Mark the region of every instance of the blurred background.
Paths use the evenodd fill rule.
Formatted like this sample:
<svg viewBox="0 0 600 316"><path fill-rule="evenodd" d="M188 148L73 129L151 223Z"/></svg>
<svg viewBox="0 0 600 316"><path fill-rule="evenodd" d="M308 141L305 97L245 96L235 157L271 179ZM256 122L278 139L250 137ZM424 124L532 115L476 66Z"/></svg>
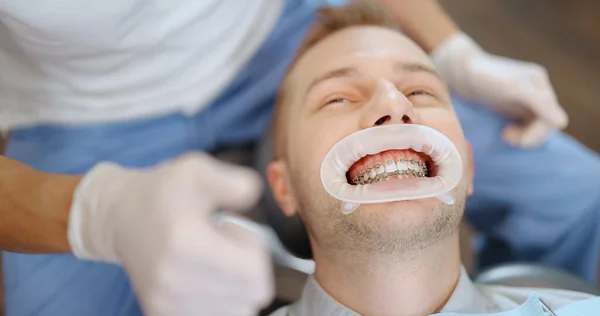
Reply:
<svg viewBox="0 0 600 316"><path fill-rule="evenodd" d="M546 67L557 92L558 98L570 117L570 124L566 131L570 135L579 140L596 151L600 151L600 64L600 1L595 0L438 0L463 30L472 37L485 49L492 53L508 57L529 61L534 61Z"/></svg>

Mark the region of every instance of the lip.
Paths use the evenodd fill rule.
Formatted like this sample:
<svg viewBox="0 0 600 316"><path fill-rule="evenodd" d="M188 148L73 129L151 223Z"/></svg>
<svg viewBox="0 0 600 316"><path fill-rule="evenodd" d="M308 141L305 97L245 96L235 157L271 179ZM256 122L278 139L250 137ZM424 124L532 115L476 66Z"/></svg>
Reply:
<svg viewBox="0 0 600 316"><path fill-rule="evenodd" d="M397 124L373 127L359 131L348 136L341 140L332 147L325 157L321 166L321 182L328 194L341 201L353 203L374 203L398 201L433 197L450 192L459 182L462 177L462 161L457 149L447 137L438 131L425 126L413 124ZM383 181L366 185L351 185L347 183L346 173L351 166L360 159L368 155L373 155L390 149L409 149L429 155L439 171L435 177L428 178L400 179Z"/></svg>

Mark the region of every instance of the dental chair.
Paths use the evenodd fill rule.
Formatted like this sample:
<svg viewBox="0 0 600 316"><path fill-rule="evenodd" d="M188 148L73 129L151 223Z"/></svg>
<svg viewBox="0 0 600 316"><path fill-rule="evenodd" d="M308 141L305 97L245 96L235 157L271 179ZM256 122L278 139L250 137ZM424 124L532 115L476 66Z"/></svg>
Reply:
<svg viewBox="0 0 600 316"><path fill-rule="evenodd" d="M314 263L311 259L312 254L307 233L298 215L291 217L285 216L278 207L269 189L265 189L265 193L261 202L261 208L264 212L264 218L267 224L257 226L261 233L268 241L271 248L276 265L304 274L311 274L314 270ZM600 290L593 285L574 275L559 269L528 263L509 263L493 267L480 272L474 272L472 276L475 283L487 284L532 287L555 288L589 293L593 295L600 295ZM267 134L256 148L254 165L263 176L264 186L268 188L268 184L266 180L266 168L272 160L271 138ZM260 315L266 315L280 306L290 303L280 299L276 299L273 305Z"/></svg>

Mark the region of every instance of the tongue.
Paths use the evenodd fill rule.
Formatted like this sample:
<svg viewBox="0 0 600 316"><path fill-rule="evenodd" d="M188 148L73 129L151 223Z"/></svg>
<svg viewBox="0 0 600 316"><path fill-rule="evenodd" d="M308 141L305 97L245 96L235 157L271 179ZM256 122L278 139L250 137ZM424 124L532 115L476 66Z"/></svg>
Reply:
<svg viewBox="0 0 600 316"><path fill-rule="evenodd" d="M429 159L427 155L415 151L411 149L405 149L399 150L395 149L381 152L377 154L365 156L353 164L349 169L347 175L348 179L353 179L359 176L368 169L374 169L379 164L385 166L386 160L391 160L395 163L399 160L403 159L407 161L412 160L425 162Z"/></svg>

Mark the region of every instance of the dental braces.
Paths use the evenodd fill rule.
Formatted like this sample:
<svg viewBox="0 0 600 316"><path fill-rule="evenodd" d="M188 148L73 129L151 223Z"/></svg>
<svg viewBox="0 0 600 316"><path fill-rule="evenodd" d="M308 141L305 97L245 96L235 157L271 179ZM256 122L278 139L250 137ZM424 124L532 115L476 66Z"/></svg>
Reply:
<svg viewBox="0 0 600 316"><path fill-rule="evenodd" d="M370 177L373 170L384 170L383 164L376 164L375 169L367 168L367 170L354 178L351 182L355 185L361 185L370 184L382 181L387 180L391 177L396 176L404 176L425 177L429 174L425 163L421 161L410 159L408 163L416 165L422 169L422 171L409 168L406 170L397 170L390 172L382 171L384 172L377 172L376 176L373 178ZM403 158L398 161L403 164L407 161ZM369 177L368 179L364 180L365 177Z"/></svg>

